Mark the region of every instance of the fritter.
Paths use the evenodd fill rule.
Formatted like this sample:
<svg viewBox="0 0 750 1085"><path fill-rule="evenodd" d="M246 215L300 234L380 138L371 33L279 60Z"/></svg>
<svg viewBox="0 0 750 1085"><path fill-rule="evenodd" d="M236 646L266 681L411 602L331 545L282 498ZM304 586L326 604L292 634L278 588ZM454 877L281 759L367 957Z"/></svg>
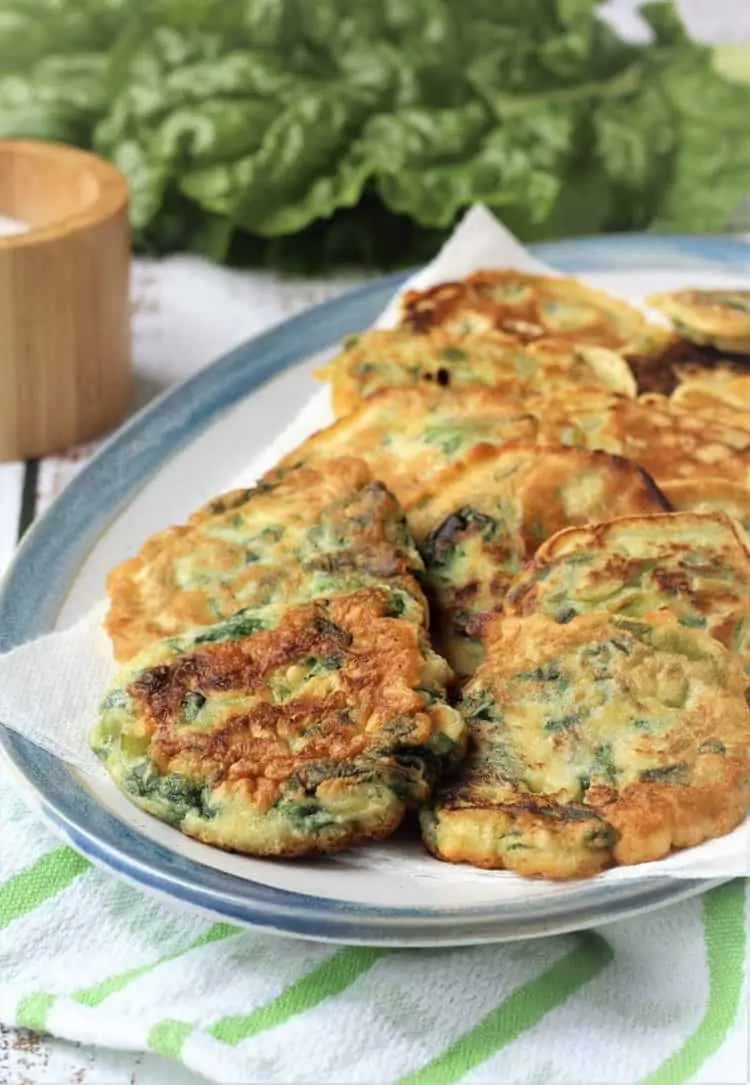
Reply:
<svg viewBox="0 0 750 1085"><path fill-rule="evenodd" d="M622 394L632 398L637 392L636 382L628 365L621 354L611 349L595 345L573 343L564 339L546 338L528 344L525 357L531 357L539 368L533 382L529 382L523 392L538 391L545 394L557 387L564 388L572 384L593 388L597 387Z"/></svg>
<svg viewBox="0 0 750 1085"><path fill-rule="evenodd" d="M512 443L499 448L481 446L435 478L430 491L410 511L411 525L425 561L427 590L430 601L434 643L460 677L472 673L482 658L481 628L487 617L500 608L512 578L533 556L540 544L562 528L625 515L651 515L669 508L665 498L644 471L628 461L605 453L565 447L542 447L529 443Z"/></svg>
<svg viewBox="0 0 750 1085"><path fill-rule="evenodd" d="M487 658L465 690L459 706L469 726L469 755L456 774L439 786L433 803L421 813L423 836L429 850L443 860L511 870L523 875L562 878L591 876L614 864L627 865L661 859L674 848L690 847L727 833L741 823L750 809L750 710L747 703L748 681L738 657L701 630L685 627L662 611L637 620L596 612L561 626L542 615L521 619L495 618L487 631Z"/></svg>
<svg viewBox="0 0 750 1085"><path fill-rule="evenodd" d="M241 608L279 601L299 602L321 595L344 594L371 583L392 582L413 598L420 617L425 603L413 574L422 572L422 563L396 500L381 483L374 482L364 461L344 457L309 468L277 472L253 488L224 495L198 510L184 525L169 528L150 538L136 555L113 570L106 581L111 603L104 623L119 661L127 660L154 641L229 617Z"/></svg>
<svg viewBox="0 0 750 1085"><path fill-rule="evenodd" d="M709 345L718 349L743 354L750 354L750 290L733 289L717 290L686 289L672 293L651 295L646 302L667 317L679 334L696 343Z"/></svg>
<svg viewBox="0 0 750 1085"><path fill-rule="evenodd" d="M730 480L722 478L703 478L694 480L688 479L671 480L662 484L662 489L674 511L715 512L723 513L732 518L742 526L746 532L750 533L750 489Z"/></svg>
<svg viewBox="0 0 750 1085"><path fill-rule="evenodd" d="M439 387L461 387L466 385L507 386L514 370L513 357L520 347L516 339L498 332L489 332L483 335L456 336L437 331L429 335L417 336L406 330L397 329L376 329L348 337L343 343L341 352L313 374L319 379L330 381L332 386L332 404L335 415L340 417L357 408L362 399L385 388L412 386L427 382Z"/></svg>
<svg viewBox="0 0 750 1085"><path fill-rule="evenodd" d="M738 425L750 430L750 368L743 375L732 372L718 372L709 378L699 378L687 380L676 389L672 397L672 402L682 410L700 412L702 416L730 425Z"/></svg>
<svg viewBox="0 0 750 1085"><path fill-rule="evenodd" d="M750 555L735 524L721 513L684 513L645 517L631 517L563 530L539 547L530 565L513 580L505 599L505 612L517 616L541 613L564 625L578 615L598 609L638 618L667 607L685 627L703 629L727 647L740 654L750 670Z"/></svg>
<svg viewBox="0 0 750 1085"><path fill-rule="evenodd" d="M499 444L518 439L534 439L538 426L535 418L521 405L510 402L501 393L485 388L441 388L421 387L387 389L372 395L355 411L307 439L281 461L281 466L318 463L325 458L344 454L358 456L366 460L374 475L392 491L407 511L437 473L461 457L472 447L482 443Z"/></svg>
<svg viewBox="0 0 750 1085"><path fill-rule="evenodd" d="M524 273L513 269L481 270L458 282L446 282L423 291L408 290L403 296L401 324L412 331L423 332L438 329L455 334L496 329L526 342L546 337L596 345L617 350L643 335L647 323L642 314L623 301L592 289L574 279Z"/></svg>
<svg viewBox="0 0 750 1085"><path fill-rule="evenodd" d="M662 413L667 409L673 417L691 418L693 428L702 426L718 433L722 430L730 435L729 439L733 444L745 445L745 435L750 434L750 411L742 411L713 395L706 392L704 382L700 382L704 389L697 389L694 381L678 388L668 401L658 394L650 393L639 397L639 403L648 410L653 407L655 412ZM744 478L750 483L750 467L744 472L736 472L737 477ZM727 465L731 471L733 464Z"/></svg>
<svg viewBox="0 0 750 1085"><path fill-rule="evenodd" d="M739 355L728 357L726 353L704 345L699 345L672 332L655 327L648 330L644 338L633 343L623 350L623 355L636 381L639 394L653 392L670 395L684 382L696 379L713 379L750 373L750 359Z"/></svg>
<svg viewBox="0 0 750 1085"><path fill-rule="evenodd" d="M317 377L331 381L333 411L339 417L355 409L363 398L381 389L424 384L455 388L480 385L494 388L512 397L522 397L528 393L571 384L605 388L631 396L635 394L635 383L627 364L619 354L604 348L573 344L565 340L542 340L525 348L507 335L492 331L456 336L440 330L419 336L403 329L371 330L347 339L341 354L315 373Z"/></svg>
<svg viewBox="0 0 750 1085"><path fill-rule="evenodd" d="M537 441L609 451L638 463L659 483L664 479L723 475L744 484L750 479L750 430L682 409L666 398L653 394L636 400L596 390L574 389L566 391L559 389L546 396L527 400L528 410L539 419Z"/></svg>
<svg viewBox="0 0 750 1085"><path fill-rule="evenodd" d="M126 665L105 698L91 744L119 788L139 807L206 843L254 855L297 856L331 852L353 844L387 837L401 821L407 808L426 800L437 774L462 755L465 729L460 715L446 704L443 692L451 670L431 649L425 628L400 616L401 595L386 588L372 588L292 607L275 605L243 610L223 622L154 644Z"/></svg>

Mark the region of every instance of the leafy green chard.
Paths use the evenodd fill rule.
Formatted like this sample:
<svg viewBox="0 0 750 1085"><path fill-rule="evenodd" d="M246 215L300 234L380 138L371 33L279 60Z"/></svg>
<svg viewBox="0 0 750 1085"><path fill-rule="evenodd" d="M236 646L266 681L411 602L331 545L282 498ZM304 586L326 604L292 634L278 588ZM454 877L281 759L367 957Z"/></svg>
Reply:
<svg viewBox="0 0 750 1085"><path fill-rule="evenodd" d="M335 263L382 265L418 262L433 253L466 205L484 200L525 240L650 226L705 231L726 229L747 191L750 168L748 58L721 64L719 52L688 40L671 3L650 3L643 8L657 39L649 44L626 44L598 15L598 0L504 4L502 21L488 0L413 0L409 4L349 3L333 0L250 0L242 4L218 4L213 0L94 0L82 6L75 0L5 0L0 48L0 135L62 140L96 148L128 174L133 235L138 248L159 252L189 247L221 261L241 260L309 271Z"/></svg>
<svg viewBox="0 0 750 1085"><path fill-rule="evenodd" d="M618 771L613 759L613 753L611 743L603 742L594 749L591 767L591 781L596 780L615 787L618 780Z"/></svg>
<svg viewBox="0 0 750 1085"><path fill-rule="evenodd" d="M182 700L180 708L182 720L187 723L194 722L198 717L202 708L206 701L206 697L198 691L189 691Z"/></svg>
<svg viewBox="0 0 750 1085"><path fill-rule="evenodd" d="M498 724L503 724L503 716L494 698L490 692L480 688L465 695L460 703L460 709L465 719L469 722L483 721Z"/></svg>
<svg viewBox="0 0 750 1085"><path fill-rule="evenodd" d="M445 423L434 427L429 427L424 430L422 438L426 444L437 446L445 457L453 456L463 448L472 438L469 425L458 423Z"/></svg>
<svg viewBox="0 0 750 1085"><path fill-rule="evenodd" d="M567 732L574 731L577 726L581 723L581 718L580 714L574 713L557 717L549 718L544 721L544 727L547 732Z"/></svg>
<svg viewBox="0 0 750 1085"><path fill-rule="evenodd" d="M208 627L193 637L193 644L197 646L205 644L215 643L242 638L266 627L265 622L246 610L242 610L228 618Z"/></svg>
<svg viewBox="0 0 750 1085"><path fill-rule="evenodd" d="M679 618L680 625L690 628L706 628L707 624L707 620L703 615L689 614L682 614Z"/></svg>
<svg viewBox="0 0 750 1085"><path fill-rule="evenodd" d="M195 782L177 772L161 776L155 772L150 762L144 761L133 766L128 775L125 782L126 789L139 798L146 799L158 804L165 819L174 824L180 824L190 812L208 819L215 814L208 797L208 790L204 784Z"/></svg>
<svg viewBox="0 0 750 1085"><path fill-rule="evenodd" d="M641 781L646 782L673 783L683 783L685 778L685 772L686 766L683 764L673 764L643 771L640 775Z"/></svg>

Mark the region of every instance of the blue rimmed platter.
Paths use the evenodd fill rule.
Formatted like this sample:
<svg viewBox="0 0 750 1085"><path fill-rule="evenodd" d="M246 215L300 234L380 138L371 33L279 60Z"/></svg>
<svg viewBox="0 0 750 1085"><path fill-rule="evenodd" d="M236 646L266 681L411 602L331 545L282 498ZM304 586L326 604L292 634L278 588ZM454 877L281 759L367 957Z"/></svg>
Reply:
<svg viewBox="0 0 750 1085"><path fill-rule="evenodd" d="M289 935L360 944L430 946L516 939L584 928L667 904L711 887L713 881L638 874L624 881L600 877L573 885L527 882L512 875L445 866L427 857L408 832L387 844L315 862L286 864L227 855L192 841L135 809L110 786L92 782L7 729L0 736L8 769L51 826L87 858L146 890L225 920ZM0 651L73 621L101 597L104 574L152 532L181 518L211 495L226 487L313 391L308 358L374 321L406 276L389 276L302 314L242 346L152 403L107 442L27 535L0 591ZM592 285L633 298L694 283L713 285L750 284L750 247L721 239L629 235L571 241L535 247L535 254L559 270L584 276Z"/></svg>

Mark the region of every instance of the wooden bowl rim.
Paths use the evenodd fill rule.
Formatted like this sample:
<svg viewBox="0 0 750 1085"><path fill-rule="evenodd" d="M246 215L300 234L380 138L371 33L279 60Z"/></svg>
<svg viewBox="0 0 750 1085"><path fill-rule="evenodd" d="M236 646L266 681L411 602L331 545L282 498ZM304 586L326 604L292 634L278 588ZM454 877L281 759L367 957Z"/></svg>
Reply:
<svg viewBox="0 0 750 1085"><path fill-rule="evenodd" d="M67 164L82 174L93 175L98 185L97 196L81 209L45 226L33 227L22 233L0 236L0 252L30 247L56 241L71 234L84 232L112 218L127 206L127 186L124 176L115 166L94 154L62 144L47 141L0 139L0 155L7 154L35 158L53 158L58 161L64 158Z"/></svg>

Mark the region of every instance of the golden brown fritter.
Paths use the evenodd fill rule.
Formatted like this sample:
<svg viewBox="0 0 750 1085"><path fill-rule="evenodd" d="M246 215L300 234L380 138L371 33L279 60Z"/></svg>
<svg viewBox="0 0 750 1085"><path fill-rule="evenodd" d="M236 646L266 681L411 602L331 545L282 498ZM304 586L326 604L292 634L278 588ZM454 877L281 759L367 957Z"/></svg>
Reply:
<svg viewBox="0 0 750 1085"><path fill-rule="evenodd" d="M733 372L717 372L708 377L687 380L676 389L672 397L672 403L684 411L697 412L703 417L728 425L738 425L750 430L750 368L746 373L740 374Z"/></svg>
<svg viewBox="0 0 750 1085"><path fill-rule="evenodd" d="M466 385L507 386L513 367L512 358L519 349L519 343L513 338L498 332L490 332L485 335L454 336L437 330L434 334L416 336L407 330L397 329L374 329L346 338L339 354L314 374L318 379L331 381L334 415L341 417L358 407L362 399L385 388L408 387L425 383L441 387L461 387Z"/></svg>
<svg viewBox="0 0 750 1085"><path fill-rule="evenodd" d="M536 419L520 405L509 402L502 394L486 388L439 388L421 387L388 389L371 395L358 409L332 425L312 435L282 460L280 465L315 464L329 457L345 454L358 456L366 460L374 475L392 491L407 511L436 474L480 443L501 444L511 440L535 438L537 428Z"/></svg>
<svg viewBox="0 0 750 1085"><path fill-rule="evenodd" d="M169 528L148 539L137 555L113 570L106 581L111 603L104 623L119 661L127 660L154 641L227 618L241 608L279 601L299 602L319 595L344 594L360 586L385 581L397 583L423 607L423 596L412 575L423 568L397 502L381 484L374 481L364 461L344 457L309 468L277 473L251 489L234 491L211 502L192 515L186 524Z"/></svg>
<svg viewBox="0 0 750 1085"><path fill-rule="evenodd" d="M646 299L648 303L668 318L677 332L693 342L710 345L718 349L743 354L750 354L750 290L733 289L717 290L684 289L673 293L655 294Z"/></svg>
<svg viewBox="0 0 750 1085"><path fill-rule="evenodd" d="M411 528L418 546L453 513L467 505L505 517L520 531L524 554L528 557L540 542L564 527L625 515L650 514L669 510L668 502L654 482L644 470L626 459L606 452L562 445L540 445L534 442L516 441L499 446L483 445L474 447L460 460L438 474L410 510Z"/></svg>
<svg viewBox="0 0 750 1085"><path fill-rule="evenodd" d="M662 484L662 490L675 511L714 512L723 513L732 518L742 526L746 532L750 533L750 489L730 480L722 478L672 479Z"/></svg>
<svg viewBox="0 0 750 1085"><path fill-rule="evenodd" d="M439 787L432 804L421 813L423 836L428 848L441 859L547 878L569 878L593 875L615 863L625 865L662 859L674 848L690 847L733 830L750 812L750 710L747 703L748 681L738 657L701 630L683 627L666 611L636 620L595 612L562 626L542 615L521 619L495 618L486 632L487 658L465 690L459 706L469 726L469 753L463 765Z"/></svg>
<svg viewBox="0 0 750 1085"><path fill-rule="evenodd" d="M536 391L544 395L558 387L563 388L572 384L582 387L599 388L625 395L632 398L636 395L637 386L629 366L620 353L605 347L591 344L577 344L566 339L546 338L528 344L524 357L531 358L538 367L536 378L521 389L524 396Z"/></svg>
<svg viewBox="0 0 750 1085"><path fill-rule="evenodd" d="M645 517L630 517L563 530L541 545L529 566L514 579L505 598L505 612L517 616L542 613L564 625L578 615L597 609L637 617L668 607L685 627L704 629L720 642L740 654L750 670L750 556L734 522L719 513L682 513Z"/></svg>
<svg viewBox="0 0 750 1085"><path fill-rule="evenodd" d="M254 855L291 856L324 853L391 834L409 807L425 800L438 773L463 753L464 727L460 716L443 700L450 669L431 649L425 628L400 616L401 596L386 588L368 588L349 595L293 606L275 605L241 611L224 622L152 645L128 663L106 696L91 743L117 785L138 806L204 842Z"/></svg>
<svg viewBox="0 0 750 1085"><path fill-rule="evenodd" d="M412 331L421 332L441 329L454 335L495 329L527 342L546 337L596 345L617 350L644 334L646 322L642 314L621 300L591 289L575 279L530 274L511 269L480 270L459 282L445 282L424 291L409 290L403 295L401 324Z"/></svg>
<svg viewBox="0 0 750 1085"><path fill-rule="evenodd" d="M461 678L473 672L481 659L481 629L487 618L500 608L512 578L534 554L541 543L563 528L628 515L663 513L669 504L648 475L634 464L610 454L560 446L543 447L530 443L512 443L499 448L480 446L435 478L429 491L410 511L410 522L425 561L427 590L432 606L432 631L435 644Z"/></svg>
<svg viewBox="0 0 750 1085"><path fill-rule="evenodd" d="M557 387L575 385L599 387L635 396L635 383L627 364L619 354L603 348L572 343L566 340L542 340L526 347L505 334L493 330L459 336L437 330L428 334L415 334L399 328L370 331L347 339L340 354L315 374L320 378L331 380L333 411L339 417L356 408L362 399L384 388L405 387L425 384L448 388L487 386L515 398Z"/></svg>
<svg viewBox="0 0 750 1085"><path fill-rule="evenodd" d="M666 398L653 394L636 400L595 390L574 389L569 391L558 390L547 396L527 400L527 408L540 420L536 440L546 443L557 443L607 451L627 458L643 467L658 484L664 479L724 476L745 484L750 480L750 432L738 425L730 425L681 408Z"/></svg>

